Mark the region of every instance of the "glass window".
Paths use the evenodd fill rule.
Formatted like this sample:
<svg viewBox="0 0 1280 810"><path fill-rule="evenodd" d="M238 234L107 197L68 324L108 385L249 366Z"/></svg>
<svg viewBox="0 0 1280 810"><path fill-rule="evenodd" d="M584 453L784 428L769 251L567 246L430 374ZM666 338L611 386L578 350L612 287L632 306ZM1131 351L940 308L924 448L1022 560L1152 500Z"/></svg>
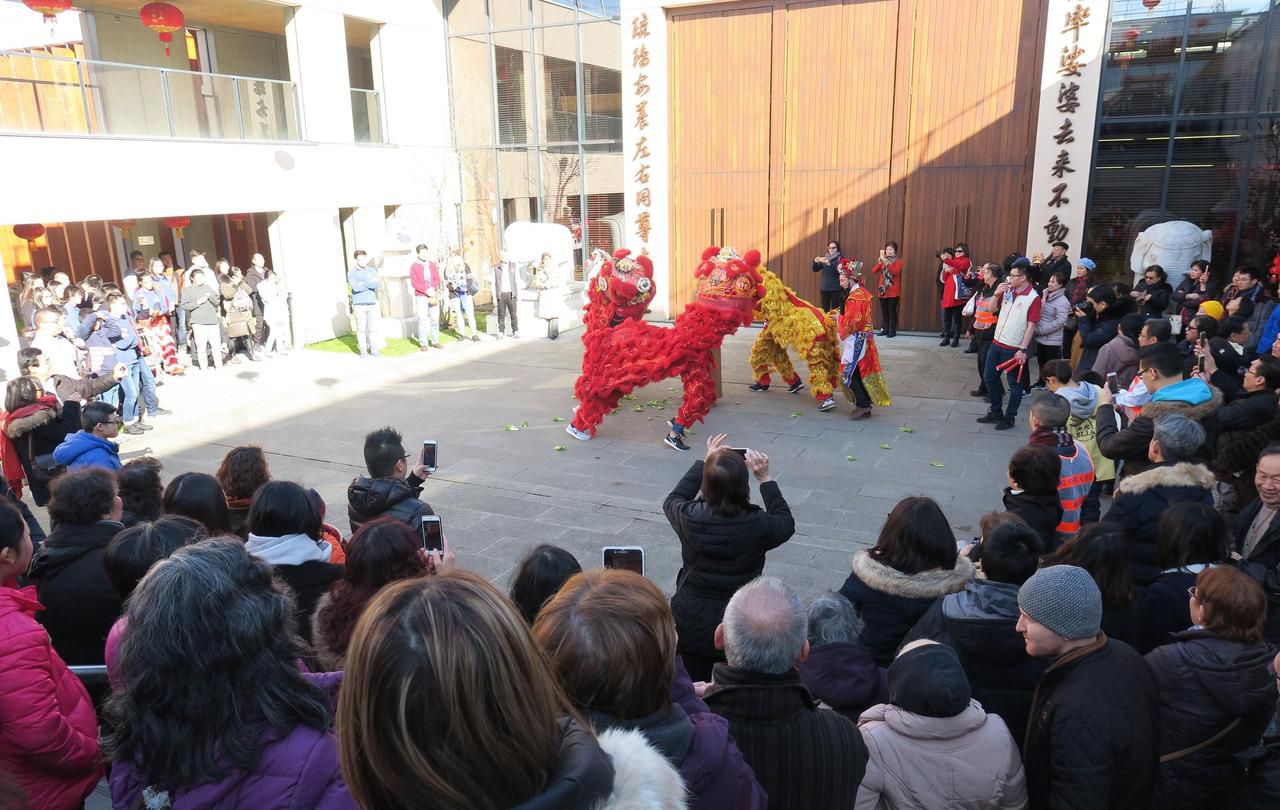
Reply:
<svg viewBox="0 0 1280 810"><path fill-rule="evenodd" d="M461 200L459 208L460 237L465 259L474 269L484 267L495 261L498 254L497 245L499 241L497 199L495 186L496 166L494 154L491 149L463 149L458 151L461 189Z"/></svg>
<svg viewBox="0 0 1280 810"><path fill-rule="evenodd" d="M1149 225L1162 220L1160 213L1161 192L1165 170L1169 135L1168 123L1147 122L1135 124L1104 124L1100 129L1093 178L1093 187L1087 222L1088 242L1083 254L1097 262L1100 280L1130 280L1127 249L1139 232Z"/></svg>
<svg viewBox="0 0 1280 810"><path fill-rule="evenodd" d="M532 9L535 26L544 25L553 25L570 24L574 22L577 15L574 0L533 0Z"/></svg>
<svg viewBox="0 0 1280 810"><path fill-rule="evenodd" d="M622 136L621 39L621 27L616 21L581 24L580 31L583 78L583 101L585 117L584 140L620 140Z"/></svg>
<svg viewBox="0 0 1280 810"><path fill-rule="evenodd" d="M542 119L540 130L544 142L569 142L578 140L577 63L575 28L570 26L535 29L534 36L540 98L539 113Z"/></svg>
<svg viewBox="0 0 1280 810"><path fill-rule="evenodd" d="M524 149L500 149L497 153L498 182L501 195L502 227L518 221L531 222L538 221L538 165L533 151Z"/></svg>
<svg viewBox="0 0 1280 810"><path fill-rule="evenodd" d="M1269 46L1262 72L1264 84L1261 110L1280 113L1280 0L1278 0L1269 16L1271 29Z"/></svg>
<svg viewBox="0 0 1280 810"><path fill-rule="evenodd" d="M1113 4L1111 31L1102 84L1103 100L1103 115L1107 117L1157 115L1171 114L1183 34L1186 24L1186 8L1184 4L1173 2L1164 3L1149 12L1140 0L1117 0Z"/></svg>
<svg viewBox="0 0 1280 810"><path fill-rule="evenodd" d="M529 6L530 0L488 0L491 20L491 25L493 30L514 28L529 25ZM475 0L463 0L466 1L475 2Z"/></svg>
<svg viewBox="0 0 1280 810"><path fill-rule="evenodd" d="M610 253L614 250L625 246L624 193L625 165L621 142L609 144L596 144L586 148L583 161L584 184L586 195L586 215L585 220L586 242L585 247L588 259L591 251L598 248Z"/></svg>
<svg viewBox="0 0 1280 810"><path fill-rule="evenodd" d="M1189 121L1179 124L1175 136L1170 172L1166 213L1170 218L1192 222L1214 232L1212 253L1223 267L1230 256L1238 215L1240 183L1248 155L1247 121L1218 120L1214 121Z"/></svg>
<svg viewBox="0 0 1280 810"><path fill-rule="evenodd" d="M1263 55L1270 0L1194 0L1183 67L1180 114L1238 113L1252 109L1258 67Z"/></svg>
<svg viewBox="0 0 1280 810"><path fill-rule="evenodd" d="M460 147L484 145L492 145L494 141L493 81L490 66L490 49L486 35L449 38L455 143Z"/></svg>
<svg viewBox="0 0 1280 810"><path fill-rule="evenodd" d="M534 84L528 31L493 33L497 108L498 140L499 144L524 144L534 142L533 117L535 106L533 102Z"/></svg>
<svg viewBox="0 0 1280 810"><path fill-rule="evenodd" d="M449 32L453 34L479 32L486 30L486 13L484 0L444 0L444 12Z"/></svg>
<svg viewBox="0 0 1280 810"><path fill-rule="evenodd" d="M1254 155L1251 169L1247 179L1246 201L1236 262L1237 266L1249 264L1262 268L1269 266L1280 242L1280 116L1258 119L1254 139ZM1218 256L1219 240L1215 231L1214 255ZM1277 47L1273 38L1272 47Z"/></svg>
<svg viewBox="0 0 1280 810"><path fill-rule="evenodd" d="M567 147L551 147L540 152L542 189L542 222L560 224L569 229L573 237L574 249L574 277L577 278L582 262L581 250L582 230L582 178L583 161L577 146Z"/></svg>

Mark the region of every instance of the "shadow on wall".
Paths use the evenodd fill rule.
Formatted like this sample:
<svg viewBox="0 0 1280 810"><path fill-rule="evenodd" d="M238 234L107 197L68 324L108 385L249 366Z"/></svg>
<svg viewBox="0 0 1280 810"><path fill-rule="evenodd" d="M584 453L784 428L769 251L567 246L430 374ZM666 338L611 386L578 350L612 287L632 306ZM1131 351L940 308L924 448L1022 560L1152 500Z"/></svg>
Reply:
<svg viewBox="0 0 1280 810"><path fill-rule="evenodd" d="M352 319L352 314L345 300L335 302L335 313L331 321L331 327L335 336L350 334L354 333L354 327Z"/></svg>

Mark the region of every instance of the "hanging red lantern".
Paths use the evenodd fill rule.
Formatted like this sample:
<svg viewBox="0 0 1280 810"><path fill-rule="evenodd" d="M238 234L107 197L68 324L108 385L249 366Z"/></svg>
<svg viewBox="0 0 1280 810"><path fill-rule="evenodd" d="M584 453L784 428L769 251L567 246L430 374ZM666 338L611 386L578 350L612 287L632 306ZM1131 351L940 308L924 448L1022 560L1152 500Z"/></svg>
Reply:
<svg viewBox="0 0 1280 810"><path fill-rule="evenodd" d="M145 5L140 9L139 16L143 24L149 29L157 32L161 42L165 43L165 55L170 56L169 42L172 42L172 32L182 29L185 23L183 13L177 7L165 2L153 2Z"/></svg>
<svg viewBox="0 0 1280 810"><path fill-rule="evenodd" d="M1137 28L1131 28L1124 32L1123 36L1126 42L1131 45L1140 37L1141 33Z"/></svg>
<svg viewBox="0 0 1280 810"><path fill-rule="evenodd" d="M56 15L72 8L72 0L22 0L26 7L43 15L43 20L50 25L52 29L56 22Z"/></svg>
<svg viewBox="0 0 1280 810"><path fill-rule="evenodd" d="M1161 0L1142 0L1142 4L1149 12L1154 10L1160 4Z"/></svg>
<svg viewBox="0 0 1280 810"><path fill-rule="evenodd" d="M13 232L17 237L27 241L29 251L34 252L36 247L35 242L47 232L42 224L20 224L13 226Z"/></svg>
<svg viewBox="0 0 1280 810"><path fill-rule="evenodd" d="M1209 19L1206 17L1199 17L1194 20L1194 27L1199 29L1206 27L1209 23Z"/></svg>
<svg viewBox="0 0 1280 810"><path fill-rule="evenodd" d="M181 239L185 237L184 229L190 225L191 221L189 217L173 217L162 220L162 224L176 232L177 238Z"/></svg>
<svg viewBox="0 0 1280 810"><path fill-rule="evenodd" d="M249 215L244 213L228 214L227 217L228 220L234 223L237 231L244 231L244 223L249 219Z"/></svg>
<svg viewBox="0 0 1280 810"><path fill-rule="evenodd" d="M123 238L129 238L129 229L136 225L136 220L132 219L127 219L125 220L114 220L109 222L109 224L119 229Z"/></svg>

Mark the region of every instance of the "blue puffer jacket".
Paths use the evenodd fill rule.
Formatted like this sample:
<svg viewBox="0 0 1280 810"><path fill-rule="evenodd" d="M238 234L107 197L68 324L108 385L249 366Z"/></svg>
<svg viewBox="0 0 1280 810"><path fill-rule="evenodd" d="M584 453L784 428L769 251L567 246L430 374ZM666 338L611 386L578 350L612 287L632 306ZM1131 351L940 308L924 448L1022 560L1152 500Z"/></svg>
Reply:
<svg viewBox="0 0 1280 810"><path fill-rule="evenodd" d="M54 459L57 463L66 465L69 470L93 466L114 470L121 468L122 463L119 457L119 449L118 444L82 430L68 436L53 452Z"/></svg>

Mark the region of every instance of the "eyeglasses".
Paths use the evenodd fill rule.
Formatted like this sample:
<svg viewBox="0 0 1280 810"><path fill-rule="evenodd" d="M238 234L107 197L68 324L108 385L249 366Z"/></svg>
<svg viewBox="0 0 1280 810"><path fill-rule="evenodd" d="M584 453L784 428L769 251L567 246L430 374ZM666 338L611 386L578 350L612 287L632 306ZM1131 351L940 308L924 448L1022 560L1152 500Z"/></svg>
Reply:
<svg viewBox="0 0 1280 810"><path fill-rule="evenodd" d="M116 425L121 424L122 420L117 416L115 416L104 420L98 424L111 425Z"/></svg>

